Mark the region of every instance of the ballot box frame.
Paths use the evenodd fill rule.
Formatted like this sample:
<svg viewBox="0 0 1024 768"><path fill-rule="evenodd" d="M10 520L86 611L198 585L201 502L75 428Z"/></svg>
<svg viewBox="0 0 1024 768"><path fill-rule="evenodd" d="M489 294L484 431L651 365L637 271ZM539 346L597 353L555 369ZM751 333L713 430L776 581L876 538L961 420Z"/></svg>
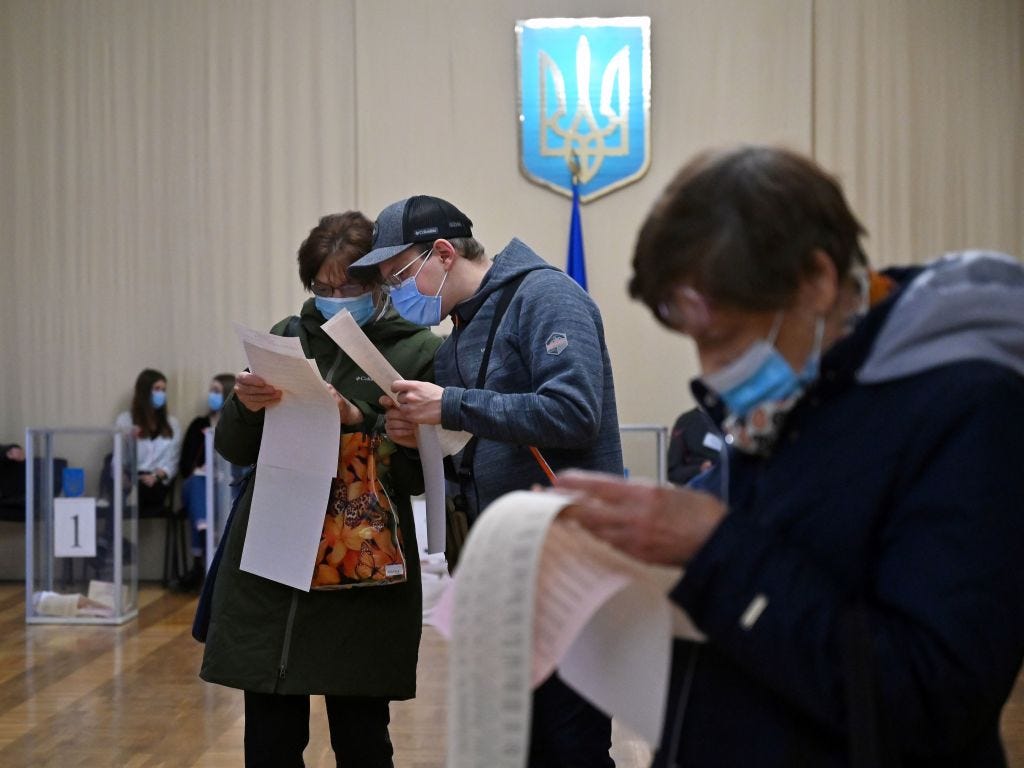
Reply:
<svg viewBox="0 0 1024 768"><path fill-rule="evenodd" d="M668 428L664 426L655 424L619 424L620 434L627 433L653 433L655 441L657 475L656 479L659 484L666 484L668 480L667 473L667 454Z"/></svg>
<svg viewBox="0 0 1024 768"><path fill-rule="evenodd" d="M67 427L63 428L27 428L25 434L26 462L32 463L40 449L44 467L51 467L56 456L55 439L62 436L100 438L109 437L111 441L111 470L113 491L109 500L113 523L107 534L113 539L111 546L113 561L113 614L109 617L96 616L68 617L38 615L35 611L33 596L38 589L56 591L57 582L55 557L53 553L55 492L53 472L41 472L38 489L33 472L26 471L25 523L25 615L27 624L123 625L138 616L138 509L135 483L137 462L136 443L133 435L116 428L95 427ZM125 535L130 536L136 559L132 566L125 565ZM37 557L37 525L40 539L47 544L43 549L45 556ZM125 489L124 475L132 479L132 487ZM127 602L123 591L128 586ZM41 503L36 504L37 493Z"/></svg>

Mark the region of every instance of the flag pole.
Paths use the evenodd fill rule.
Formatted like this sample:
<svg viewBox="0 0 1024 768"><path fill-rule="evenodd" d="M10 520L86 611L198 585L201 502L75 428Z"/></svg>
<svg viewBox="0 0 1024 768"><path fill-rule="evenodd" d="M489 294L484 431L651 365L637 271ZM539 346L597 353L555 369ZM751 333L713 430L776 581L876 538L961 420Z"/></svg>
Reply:
<svg viewBox="0 0 1024 768"><path fill-rule="evenodd" d="M571 277L586 291L587 283L584 255L583 237L580 210L579 187L580 160L577 153L574 149L566 159L571 176L573 194L569 233L566 273Z"/></svg>

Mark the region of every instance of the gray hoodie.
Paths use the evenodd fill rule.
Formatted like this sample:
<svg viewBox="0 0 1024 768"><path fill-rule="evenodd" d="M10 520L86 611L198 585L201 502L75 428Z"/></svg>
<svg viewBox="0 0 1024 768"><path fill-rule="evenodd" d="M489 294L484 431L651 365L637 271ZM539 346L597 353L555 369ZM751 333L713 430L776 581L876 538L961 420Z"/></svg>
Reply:
<svg viewBox="0 0 1024 768"><path fill-rule="evenodd" d="M967 360L984 360L1002 365L1024 376L1024 266L1012 257L1002 253L972 250L948 254L925 267L902 292L857 377L860 382L868 384L896 379L955 362Z"/></svg>
<svg viewBox="0 0 1024 768"><path fill-rule="evenodd" d="M506 492L550 484L528 447L536 446L555 471L572 467L622 474L623 468L612 372L599 309L585 291L563 272L547 263L516 238L494 257L494 262L476 293L453 310L454 331L437 352L435 360L436 382L445 388L442 400L442 424L445 428L466 430L480 438L473 464L474 482L462 489L470 501L471 517ZM476 389L477 376L501 289L526 272L497 330L483 388Z"/></svg>

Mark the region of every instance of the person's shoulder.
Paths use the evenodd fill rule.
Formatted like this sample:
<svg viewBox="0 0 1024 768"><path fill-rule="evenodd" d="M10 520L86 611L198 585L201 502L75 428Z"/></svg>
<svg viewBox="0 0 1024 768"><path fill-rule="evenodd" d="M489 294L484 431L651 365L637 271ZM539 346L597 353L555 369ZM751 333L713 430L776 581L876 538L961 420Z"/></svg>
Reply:
<svg viewBox="0 0 1024 768"><path fill-rule="evenodd" d="M573 306L591 305L595 302L580 285L563 271L553 266L548 266L535 269L527 273L521 287L523 291L523 296L534 300L546 298L560 302L570 302Z"/></svg>
<svg viewBox="0 0 1024 768"><path fill-rule="evenodd" d="M291 315L280 320L271 327L269 333L280 336L298 336L301 328L301 319L299 315Z"/></svg>
<svg viewBox="0 0 1024 768"><path fill-rule="evenodd" d="M192 432L199 431L208 427L210 425L208 416L195 416L190 422L187 428L187 432Z"/></svg>

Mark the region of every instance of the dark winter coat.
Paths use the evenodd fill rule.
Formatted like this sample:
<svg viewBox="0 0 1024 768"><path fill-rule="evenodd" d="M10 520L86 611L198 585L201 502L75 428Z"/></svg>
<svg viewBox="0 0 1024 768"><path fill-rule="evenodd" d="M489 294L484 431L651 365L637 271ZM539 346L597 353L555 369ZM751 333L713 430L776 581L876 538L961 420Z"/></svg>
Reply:
<svg viewBox="0 0 1024 768"><path fill-rule="evenodd" d="M728 515L690 564L671 596L710 638L706 646L677 645L670 705L656 766L849 766L852 748L866 749L873 729L880 733L881 748L866 764L957 768L1006 765L998 734L1000 710L1014 685L1024 653L1024 273L1016 263L968 259L935 266L874 311L822 358L820 381L789 416L774 454L766 459L728 452L725 463L696 481L717 492L726 476Z"/></svg>
<svg viewBox="0 0 1024 768"><path fill-rule="evenodd" d="M418 549L409 496L422 491L422 477L418 461L406 450L393 454L390 475L396 493L391 497L399 518L407 564L406 583L332 591L303 592L238 569L250 512L253 481L242 497L228 537L213 596L211 619L201 673L203 680L246 690L287 694L324 694L408 699L415 695L416 665L423 617ZM319 329L324 320L310 299L303 307L298 335L308 356L313 356L322 375L367 415L361 431L384 433L383 417L377 401L383 392ZM363 328L369 338L404 378L430 381L433 377L433 356L441 338L392 314ZM264 412L250 412L232 395L226 401L215 434L215 449L233 464L248 465L256 462L262 433ZM274 329L283 333L285 320Z"/></svg>

